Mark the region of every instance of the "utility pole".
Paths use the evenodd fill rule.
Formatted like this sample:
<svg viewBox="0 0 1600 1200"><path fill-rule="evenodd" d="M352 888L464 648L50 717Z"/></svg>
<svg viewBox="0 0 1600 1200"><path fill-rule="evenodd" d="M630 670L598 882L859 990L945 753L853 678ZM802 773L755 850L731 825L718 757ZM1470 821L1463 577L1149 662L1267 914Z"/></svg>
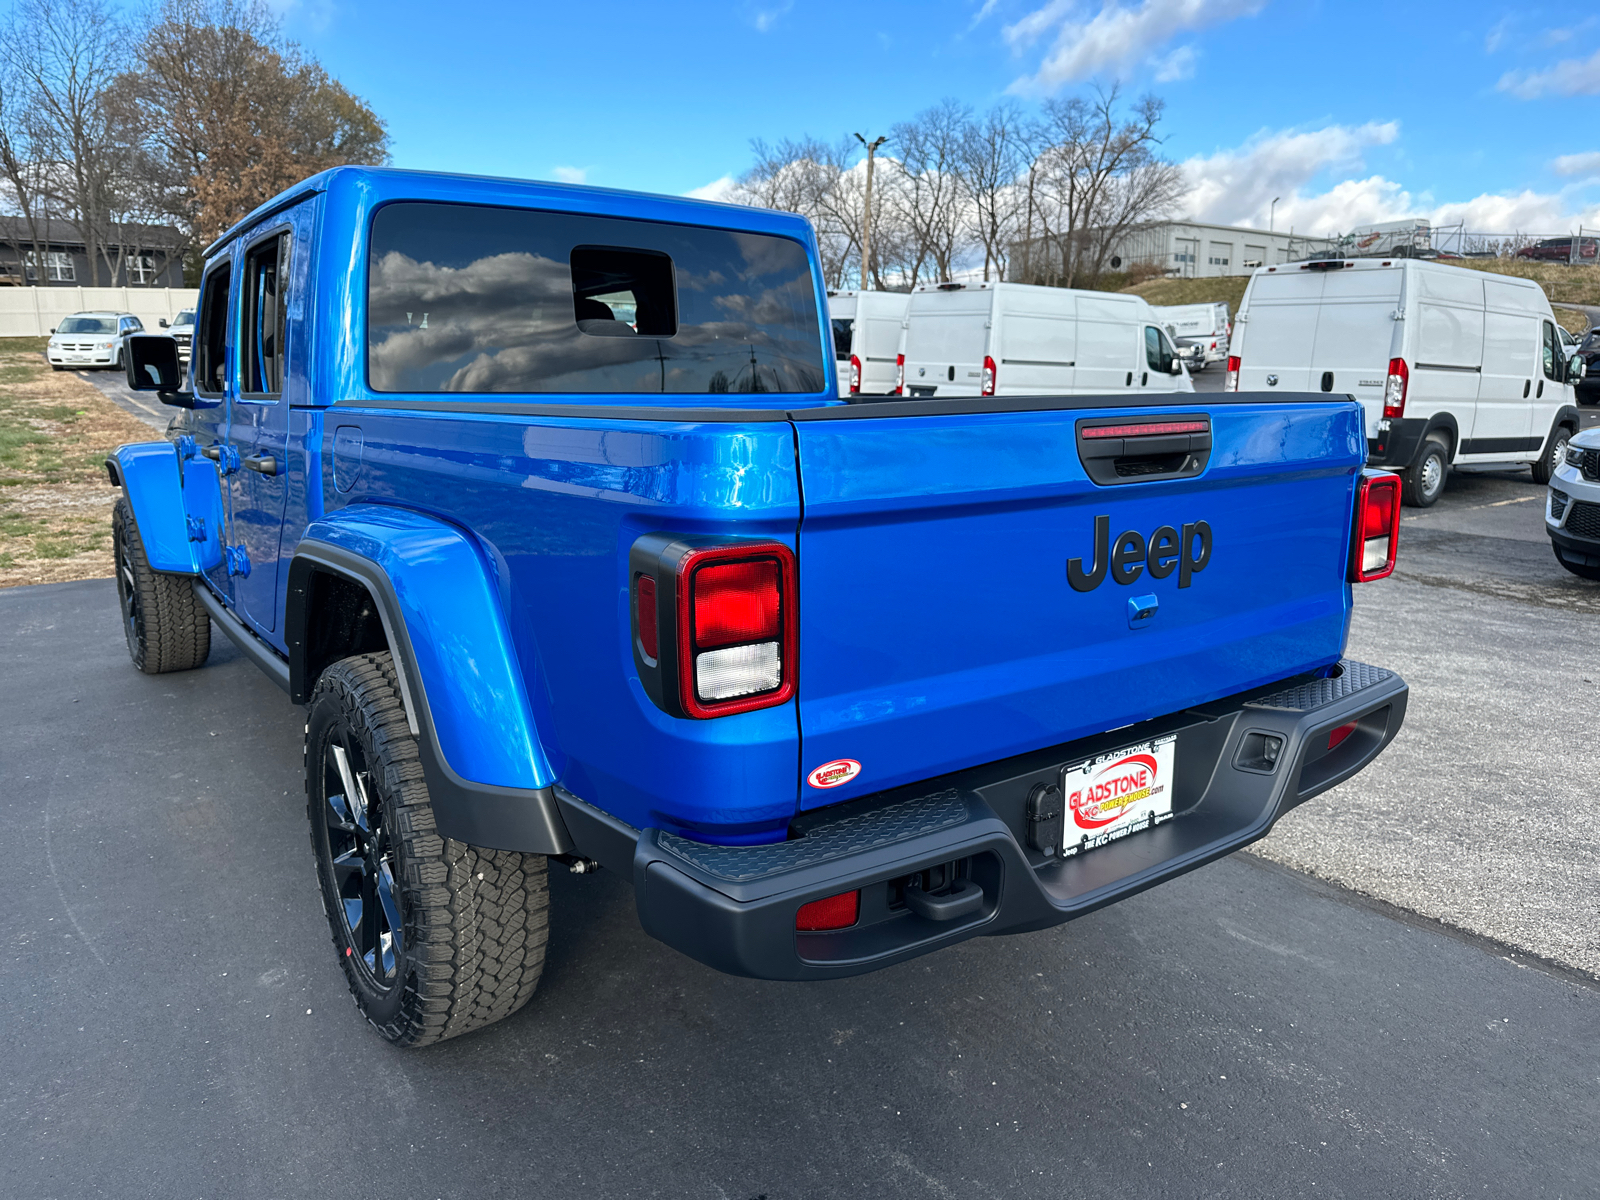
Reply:
<svg viewBox="0 0 1600 1200"><path fill-rule="evenodd" d="M861 291L872 290L870 273L871 249L872 188L875 151L888 140L886 136L881 136L869 143L860 133L853 134L865 148L867 153L867 167L862 228L862 250Z"/></svg>
<svg viewBox="0 0 1600 1200"><path fill-rule="evenodd" d="M1269 232L1274 231L1275 221L1275 207L1281 197L1275 197L1271 202L1269 213Z"/></svg>

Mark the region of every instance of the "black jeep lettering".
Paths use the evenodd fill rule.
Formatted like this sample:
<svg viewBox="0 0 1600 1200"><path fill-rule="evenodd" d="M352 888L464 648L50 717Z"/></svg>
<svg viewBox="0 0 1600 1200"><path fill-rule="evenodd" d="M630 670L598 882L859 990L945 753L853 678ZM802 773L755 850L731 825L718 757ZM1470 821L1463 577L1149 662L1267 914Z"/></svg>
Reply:
<svg viewBox="0 0 1600 1200"><path fill-rule="evenodd" d="M1086 570L1081 556L1067 560L1067 576L1072 589L1081 592L1093 592L1104 580L1108 572L1118 585L1132 585L1147 570L1153 579L1166 579L1177 569L1180 589L1189 587L1193 575L1203 570L1210 561L1213 541L1211 527L1204 520L1182 525L1182 535L1171 525L1162 525L1152 532L1148 540L1136 530L1123 531L1112 543L1109 514L1095 517L1092 565Z"/></svg>

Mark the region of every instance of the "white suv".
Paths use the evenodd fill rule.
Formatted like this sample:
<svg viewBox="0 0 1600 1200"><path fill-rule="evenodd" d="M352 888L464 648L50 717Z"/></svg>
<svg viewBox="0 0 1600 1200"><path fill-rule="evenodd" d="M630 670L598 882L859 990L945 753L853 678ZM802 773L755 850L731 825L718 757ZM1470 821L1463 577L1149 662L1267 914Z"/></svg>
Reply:
<svg viewBox="0 0 1600 1200"><path fill-rule="evenodd" d="M1546 515L1546 526L1558 561L1569 571L1583 578L1600 581L1600 426L1575 434L1568 442L1562 463L1556 470L1550 486Z"/></svg>
<svg viewBox="0 0 1600 1200"><path fill-rule="evenodd" d="M67 317L53 330L46 349L46 357L56 371L83 367L121 368L123 361L123 341L128 334L142 332L144 327L138 317L126 312L96 311L77 313Z"/></svg>

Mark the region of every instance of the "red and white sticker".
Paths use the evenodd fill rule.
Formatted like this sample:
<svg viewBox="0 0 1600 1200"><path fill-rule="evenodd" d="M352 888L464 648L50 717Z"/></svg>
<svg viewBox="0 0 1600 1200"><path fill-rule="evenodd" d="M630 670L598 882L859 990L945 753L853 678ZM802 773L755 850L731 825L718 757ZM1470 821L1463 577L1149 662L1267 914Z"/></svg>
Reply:
<svg viewBox="0 0 1600 1200"><path fill-rule="evenodd" d="M849 782L859 775L862 769L860 763L853 759L838 759L821 765L810 772L807 777L807 782L810 786L822 789L834 788Z"/></svg>
<svg viewBox="0 0 1600 1200"><path fill-rule="evenodd" d="M1089 849L1170 819L1172 812L1171 778L1175 753L1175 734L1106 754L1062 770L1061 790L1071 819L1063 837L1065 855Z"/></svg>

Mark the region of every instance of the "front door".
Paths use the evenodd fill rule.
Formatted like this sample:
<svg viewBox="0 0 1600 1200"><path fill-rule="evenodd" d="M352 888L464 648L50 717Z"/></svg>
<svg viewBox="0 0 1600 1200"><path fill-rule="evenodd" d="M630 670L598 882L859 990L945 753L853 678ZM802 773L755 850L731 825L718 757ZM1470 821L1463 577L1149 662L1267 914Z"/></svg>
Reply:
<svg viewBox="0 0 1600 1200"><path fill-rule="evenodd" d="M244 241L240 261L235 367L236 390L230 434L240 468L230 476L231 519L229 544L236 561L235 598L239 613L260 632L276 631L280 569L279 556L287 487L287 403L284 398L290 331L292 266L298 239L292 213L273 220L263 231Z"/></svg>
<svg viewBox="0 0 1600 1200"><path fill-rule="evenodd" d="M189 538L198 544L203 573L214 589L227 599L233 599L233 582L224 548L228 535L228 490L226 484L233 466L228 437L230 406L229 388L233 299L232 256L230 252L208 270L202 282L192 356L194 406L185 422L193 445L180 442L182 458L182 483Z"/></svg>

